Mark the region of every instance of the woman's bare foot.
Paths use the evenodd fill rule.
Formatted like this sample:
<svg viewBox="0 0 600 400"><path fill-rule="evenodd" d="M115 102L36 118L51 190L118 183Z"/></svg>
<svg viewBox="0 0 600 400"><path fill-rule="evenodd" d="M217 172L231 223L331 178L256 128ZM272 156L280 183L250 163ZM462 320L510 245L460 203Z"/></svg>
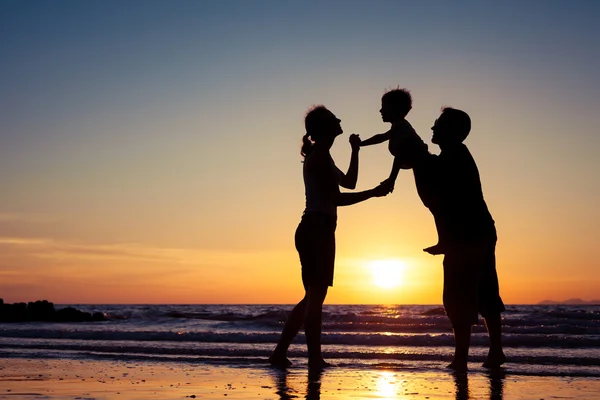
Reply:
<svg viewBox="0 0 600 400"><path fill-rule="evenodd" d="M308 365L309 369L313 371L322 370L328 367L332 367L332 364L327 362L322 358L321 358L313 360L309 359Z"/></svg>
<svg viewBox="0 0 600 400"><path fill-rule="evenodd" d="M284 355L272 354L268 359L271 366L281 368L286 368L291 366L292 362Z"/></svg>
<svg viewBox="0 0 600 400"><path fill-rule="evenodd" d="M457 372L464 372L468 371L468 366L466 361L462 361L454 360L448 365L447 364L447 368L451 369Z"/></svg>
<svg viewBox="0 0 600 400"><path fill-rule="evenodd" d="M464 372L468 371L468 367L466 363L461 363L453 362L448 365L447 364L447 368L451 369L457 372Z"/></svg>
<svg viewBox="0 0 600 400"><path fill-rule="evenodd" d="M501 366L501 365L507 361L506 357L502 350L503 349L495 350L490 349L490 350L483 364L483 367L490 368L497 368Z"/></svg>

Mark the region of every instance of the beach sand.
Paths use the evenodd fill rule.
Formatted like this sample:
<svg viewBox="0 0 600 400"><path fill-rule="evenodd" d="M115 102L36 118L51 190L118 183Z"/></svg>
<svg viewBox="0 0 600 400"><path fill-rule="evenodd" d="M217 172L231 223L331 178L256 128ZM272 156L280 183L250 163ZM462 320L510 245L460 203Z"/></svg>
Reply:
<svg viewBox="0 0 600 400"><path fill-rule="evenodd" d="M194 399L293 399L297 398L322 399L533 399L600 399L600 378L523 376L502 372L491 374L480 371L457 375L444 371L421 371L406 369L351 369L343 367L333 367L318 375L309 375L305 368L298 366L285 371L264 367L234 366L135 361L93 361L42 359L0 358L0 399Z"/></svg>

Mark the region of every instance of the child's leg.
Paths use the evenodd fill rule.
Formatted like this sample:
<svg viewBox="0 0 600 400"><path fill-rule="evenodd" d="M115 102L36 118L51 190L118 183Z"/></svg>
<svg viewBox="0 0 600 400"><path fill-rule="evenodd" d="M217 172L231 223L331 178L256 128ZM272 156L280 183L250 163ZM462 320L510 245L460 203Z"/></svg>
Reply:
<svg viewBox="0 0 600 400"><path fill-rule="evenodd" d="M438 231L438 240L437 244L434 245L423 249L423 251L433 255L445 254L446 250L446 246L443 245L440 236L439 230L443 228L440 223L436 219L436 228ZM452 246L447 246L450 247ZM452 249L447 249L450 250Z"/></svg>
<svg viewBox="0 0 600 400"><path fill-rule="evenodd" d="M436 245L425 248L423 251L432 255L437 255L444 254L445 252L445 250L442 244L438 243Z"/></svg>

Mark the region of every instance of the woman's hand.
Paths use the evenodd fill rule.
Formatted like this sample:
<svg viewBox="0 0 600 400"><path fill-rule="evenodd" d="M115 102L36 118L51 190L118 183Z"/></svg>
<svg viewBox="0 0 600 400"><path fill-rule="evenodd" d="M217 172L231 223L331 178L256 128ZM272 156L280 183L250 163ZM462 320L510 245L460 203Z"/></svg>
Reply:
<svg viewBox="0 0 600 400"><path fill-rule="evenodd" d="M349 140L352 150L355 151L360 149L361 140L358 134L352 134L349 136Z"/></svg>
<svg viewBox="0 0 600 400"><path fill-rule="evenodd" d="M391 189L389 184L381 184L371 190L374 197L381 197L385 196L391 192Z"/></svg>

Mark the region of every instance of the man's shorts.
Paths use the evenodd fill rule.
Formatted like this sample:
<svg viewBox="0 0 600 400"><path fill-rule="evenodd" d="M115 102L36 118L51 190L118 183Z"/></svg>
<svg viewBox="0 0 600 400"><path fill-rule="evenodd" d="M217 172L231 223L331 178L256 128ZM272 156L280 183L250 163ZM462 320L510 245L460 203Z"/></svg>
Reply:
<svg viewBox="0 0 600 400"><path fill-rule="evenodd" d="M478 323L478 314L485 318L506 311L499 293L499 286L496 268L495 250L496 242L494 240L478 245L454 247L446 253L443 261L444 275L443 303L447 314L453 326L469 324L473 325Z"/></svg>
<svg viewBox="0 0 600 400"><path fill-rule="evenodd" d="M335 255L335 233L337 221L336 217L328 214L312 212L309 212L304 214L295 234L295 244L299 255L302 268L302 279L304 287L315 286L333 286L334 267Z"/></svg>

